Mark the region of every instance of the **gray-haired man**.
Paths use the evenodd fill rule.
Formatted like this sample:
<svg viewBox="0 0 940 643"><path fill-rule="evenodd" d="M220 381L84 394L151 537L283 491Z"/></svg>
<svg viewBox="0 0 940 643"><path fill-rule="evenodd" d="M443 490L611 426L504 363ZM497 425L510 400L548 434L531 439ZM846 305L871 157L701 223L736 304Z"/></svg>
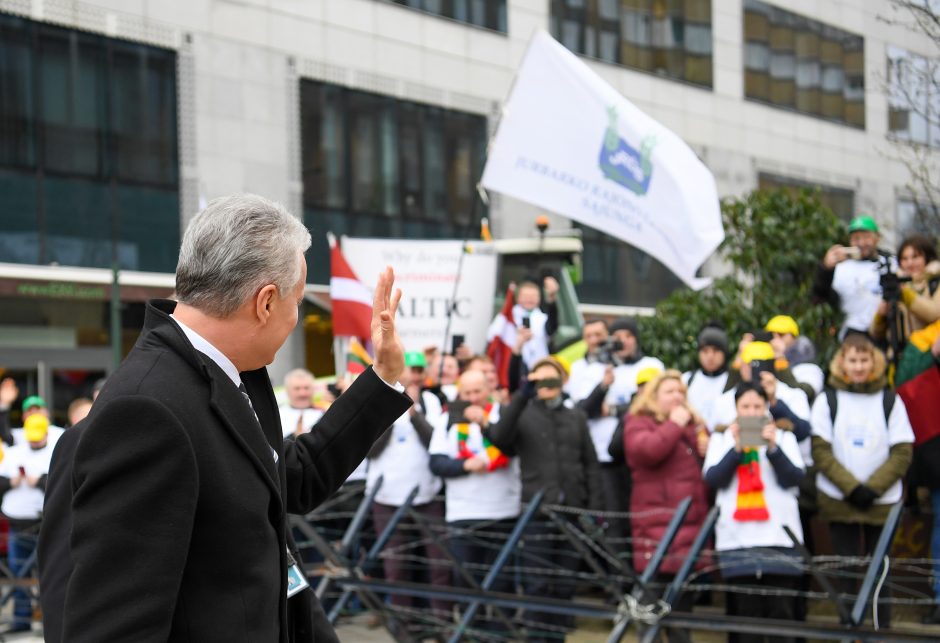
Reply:
<svg viewBox="0 0 940 643"><path fill-rule="evenodd" d="M250 194L216 199L195 217L184 235L177 271L178 302L150 301L141 337L118 371L107 382L88 417L59 444L50 473L40 551L46 641L308 641L337 640L318 603L298 571L285 513L305 513L327 498L359 463L377 436L412 403L396 386L405 362L393 321L401 292L392 293L393 275L389 268L379 278L373 306L372 337L376 352L374 365L330 408L315 431L283 443L276 404L265 368L296 324L306 276L304 253L311 243L307 229L279 205Z"/></svg>

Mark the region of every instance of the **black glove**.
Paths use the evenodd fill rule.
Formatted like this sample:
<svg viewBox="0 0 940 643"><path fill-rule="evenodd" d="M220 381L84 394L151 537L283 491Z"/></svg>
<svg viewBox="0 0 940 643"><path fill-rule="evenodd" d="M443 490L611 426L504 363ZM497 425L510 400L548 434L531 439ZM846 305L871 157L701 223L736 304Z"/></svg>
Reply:
<svg viewBox="0 0 940 643"><path fill-rule="evenodd" d="M853 489L846 498L849 503L861 510L868 510L879 496L878 493L861 483Z"/></svg>

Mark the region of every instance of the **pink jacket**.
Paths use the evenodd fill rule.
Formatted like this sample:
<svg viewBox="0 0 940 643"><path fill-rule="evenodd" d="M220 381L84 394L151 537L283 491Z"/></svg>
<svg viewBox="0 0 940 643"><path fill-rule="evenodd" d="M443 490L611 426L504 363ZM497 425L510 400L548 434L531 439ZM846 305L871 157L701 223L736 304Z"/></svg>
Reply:
<svg viewBox="0 0 940 643"><path fill-rule="evenodd" d="M664 535L675 509L684 497L693 496L692 505L659 570L671 574L676 573L687 555L709 509L708 491L702 477L702 461L697 452L695 429L692 423L682 428L669 420L659 423L652 416L641 415L627 417L624 437L626 458L632 473L631 514L634 566L638 572L644 571L656 547ZM705 561L701 555L697 567L704 567Z"/></svg>

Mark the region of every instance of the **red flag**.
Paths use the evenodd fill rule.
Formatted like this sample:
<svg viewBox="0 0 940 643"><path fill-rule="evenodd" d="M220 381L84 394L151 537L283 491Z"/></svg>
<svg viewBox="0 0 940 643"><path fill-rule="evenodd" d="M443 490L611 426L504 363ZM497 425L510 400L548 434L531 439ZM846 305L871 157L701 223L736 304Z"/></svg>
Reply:
<svg viewBox="0 0 940 643"><path fill-rule="evenodd" d="M333 336L346 336L357 337L364 342L371 339L372 296L369 290L357 277L343 256L336 239L332 234L328 234L331 251L331 268L330 291L332 306Z"/></svg>
<svg viewBox="0 0 940 643"><path fill-rule="evenodd" d="M906 411L915 436L915 446L919 446L928 441L940 435L940 413L940 369L932 366L898 388L897 392L904 402Z"/></svg>
<svg viewBox="0 0 940 643"><path fill-rule="evenodd" d="M493 361L496 367L501 387L508 388L509 384L509 366L512 355L512 349L516 339L516 329L512 312L514 304L514 284L510 284L507 290L504 306L500 312L490 325L487 335L490 340L487 348L486 353Z"/></svg>

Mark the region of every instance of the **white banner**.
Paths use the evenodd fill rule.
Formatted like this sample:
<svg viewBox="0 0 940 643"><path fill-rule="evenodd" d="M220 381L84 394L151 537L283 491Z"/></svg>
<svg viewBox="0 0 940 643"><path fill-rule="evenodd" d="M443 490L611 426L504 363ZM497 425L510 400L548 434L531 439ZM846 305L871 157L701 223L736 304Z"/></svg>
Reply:
<svg viewBox="0 0 940 643"><path fill-rule="evenodd" d="M360 280L369 288L374 288L378 274L390 264L396 272L396 287L401 288L403 294L398 313L397 328L406 350L421 350L430 344L450 352L453 336L462 335L475 352L482 352L486 346L485 340L486 330L492 318L497 269L495 248L492 243L468 241L469 252L465 253L455 297L455 282L464 242L457 240L414 240L351 238L344 237L341 245L344 256ZM454 312L449 336L445 338L448 308Z"/></svg>
<svg viewBox="0 0 940 643"><path fill-rule="evenodd" d="M724 239L715 181L711 173L680 138L640 110L543 30L536 33L524 57L490 149L482 181L483 186L566 216L630 243L658 259L693 288L702 288L709 280L695 278L695 272Z"/></svg>

